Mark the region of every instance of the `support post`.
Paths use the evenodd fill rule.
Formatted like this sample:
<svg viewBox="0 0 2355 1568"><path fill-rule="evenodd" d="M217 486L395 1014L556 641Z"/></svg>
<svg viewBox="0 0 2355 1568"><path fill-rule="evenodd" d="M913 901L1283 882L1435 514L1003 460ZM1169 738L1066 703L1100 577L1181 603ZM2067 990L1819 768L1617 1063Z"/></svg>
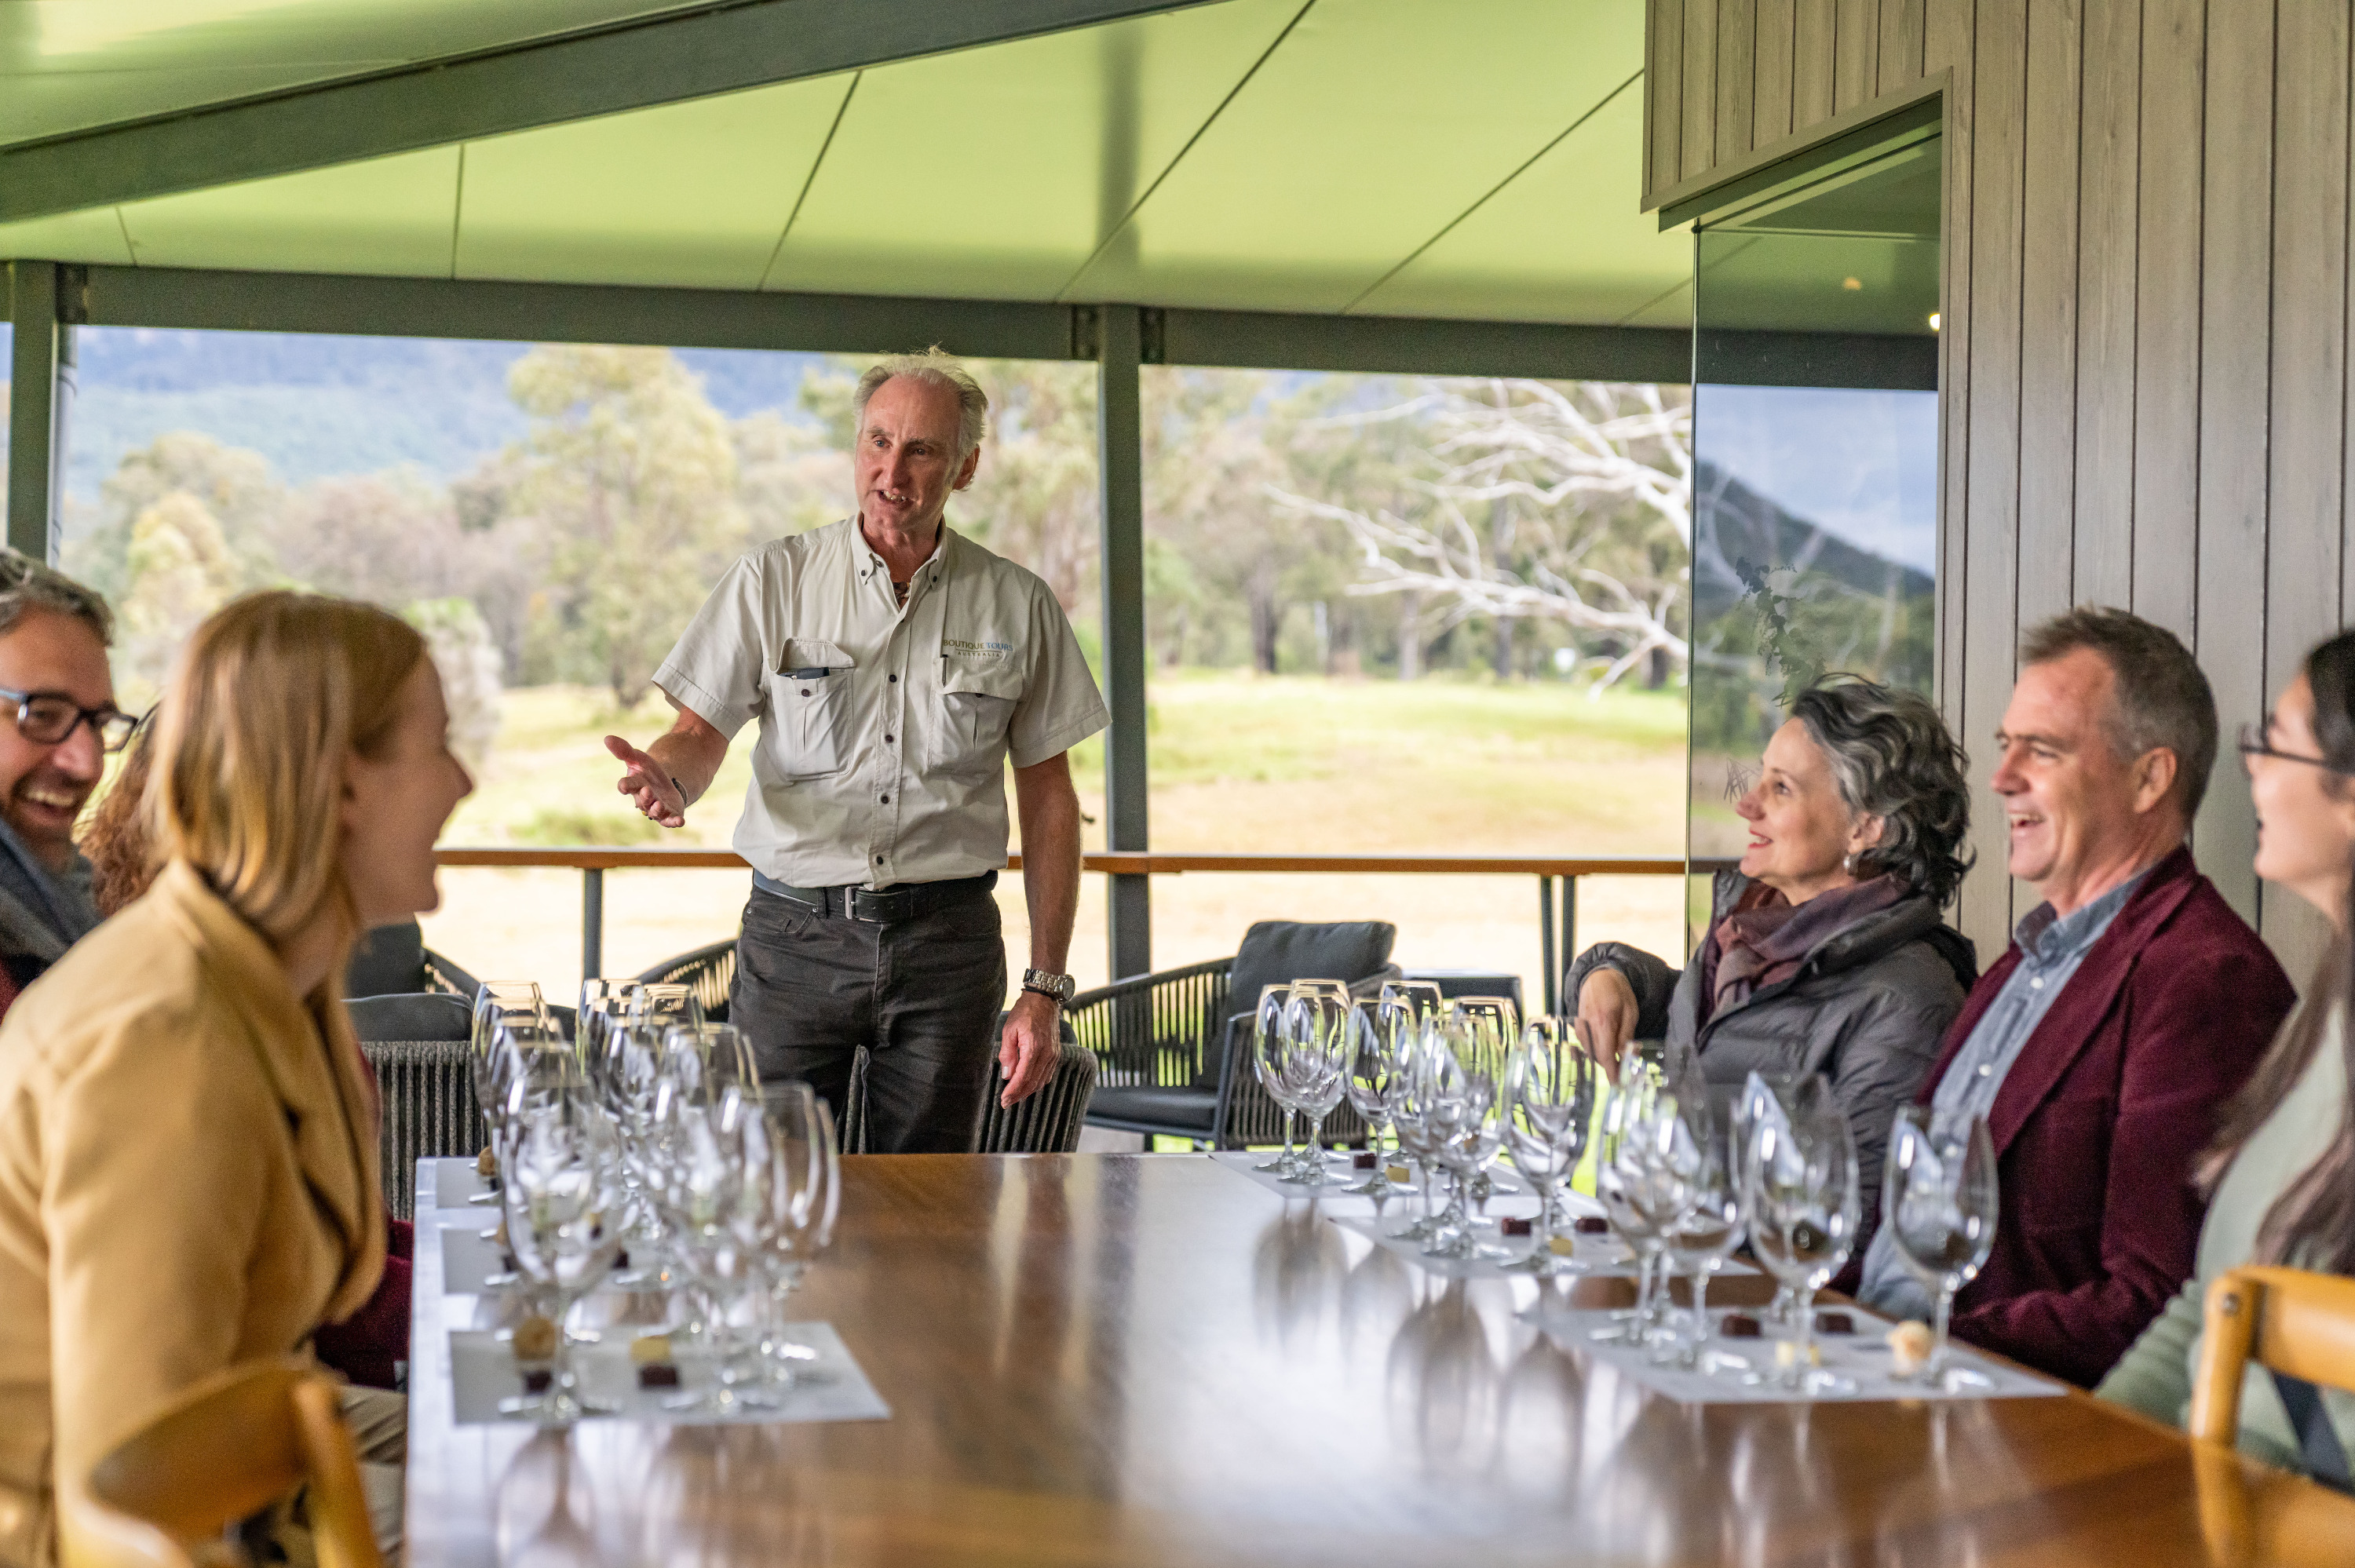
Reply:
<svg viewBox="0 0 2355 1568"><path fill-rule="evenodd" d="M1552 877L1541 874L1538 877L1540 903L1541 983L1542 1012L1550 1015L1559 1012L1557 989L1561 969L1556 959L1556 935Z"/></svg>
<svg viewBox="0 0 2355 1568"><path fill-rule="evenodd" d="M17 260L9 266L9 312L13 328L7 480L7 544L24 554L52 564L57 562L64 476L67 416L73 383L72 330L61 323L58 264Z"/></svg>
<svg viewBox="0 0 2355 1568"><path fill-rule="evenodd" d="M1103 680L1111 718L1105 753L1106 848L1114 851L1144 851L1148 848L1142 466L1139 370L1143 344L1142 312L1134 305L1105 305L1098 312L1097 336ZM1151 967L1149 878L1141 874L1114 874L1109 878L1108 940L1111 975L1116 979L1148 972Z"/></svg>
<svg viewBox="0 0 2355 1568"><path fill-rule="evenodd" d="M600 976L602 970L602 869L591 867L582 870L582 974L584 980Z"/></svg>
<svg viewBox="0 0 2355 1568"><path fill-rule="evenodd" d="M1564 876L1561 886L1561 910L1560 927L1561 961L1557 969L1556 981L1579 954L1576 934L1578 877ZM1564 1010L1575 1013L1578 1000L1572 996L1561 998Z"/></svg>

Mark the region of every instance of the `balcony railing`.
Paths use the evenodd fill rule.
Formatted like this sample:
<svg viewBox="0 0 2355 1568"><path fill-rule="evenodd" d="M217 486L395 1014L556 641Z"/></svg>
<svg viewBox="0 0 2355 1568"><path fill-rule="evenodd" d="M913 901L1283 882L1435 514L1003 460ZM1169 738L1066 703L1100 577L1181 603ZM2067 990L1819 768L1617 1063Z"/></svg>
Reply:
<svg viewBox="0 0 2355 1568"><path fill-rule="evenodd" d="M1679 858L1305 854L1142 852L1099 852L1083 854L1083 871L1110 875L1167 875L1228 873L1358 874L1528 875L1536 878L1540 897L1543 1010L1555 1012L1562 958L1576 951L1577 884L1584 876L1681 876L1689 864ZM449 847L437 852L438 863L446 867L579 870L582 878L581 926L584 976L602 973L603 874L608 870L750 869L733 850L585 846L575 848ZM1691 863L1694 872L1716 870L1719 862ZM1007 870L1019 872L1021 856L1009 855Z"/></svg>

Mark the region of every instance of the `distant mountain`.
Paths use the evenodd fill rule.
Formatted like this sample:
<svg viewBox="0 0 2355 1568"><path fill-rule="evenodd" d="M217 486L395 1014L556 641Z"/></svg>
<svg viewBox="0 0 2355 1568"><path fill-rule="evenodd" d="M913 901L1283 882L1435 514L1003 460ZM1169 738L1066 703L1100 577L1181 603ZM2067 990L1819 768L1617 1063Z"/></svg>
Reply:
<svg viewBox="0 0 2355 1568"><path fill-rule="evenodd" d="M136 328L84 328L78 335L78 392L69 427L68 487L74 499L91 504L123 454L170 430L195 430L261 453L290 483L412 464L447 480L524 433L525 421L506 395L506 373L530 344L423 339ZM772 408L797 420L799 387L823 355L762 351L680 350L680 358L701 376L714 405L731 418Z"/></svg>

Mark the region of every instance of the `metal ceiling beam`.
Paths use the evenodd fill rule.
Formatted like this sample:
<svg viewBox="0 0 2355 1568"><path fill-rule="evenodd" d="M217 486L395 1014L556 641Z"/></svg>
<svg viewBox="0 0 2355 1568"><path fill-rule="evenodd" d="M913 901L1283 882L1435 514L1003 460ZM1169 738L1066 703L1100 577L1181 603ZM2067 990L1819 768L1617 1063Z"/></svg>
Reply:
<svg viewBox="0 0 2355 1568"><path fill-rule="evenodd" d="M650 18L111 125L0 149L0 221L23 219L291 173L1181 9L1216 0L727 0Z"/></svg>
<svg viewBox="0 0 2355 1568"><path fill-rule="evenodd" d="M84 324L865 353L937 344L966 356L1074 360L1096 359L1100 307L1006 302L89 266L65 292L69 319ZM1139 313L1142 363L1359 373L1505 376L1681 383L1690 378L1690 334L1663 329L1146 308Z"/></svg>

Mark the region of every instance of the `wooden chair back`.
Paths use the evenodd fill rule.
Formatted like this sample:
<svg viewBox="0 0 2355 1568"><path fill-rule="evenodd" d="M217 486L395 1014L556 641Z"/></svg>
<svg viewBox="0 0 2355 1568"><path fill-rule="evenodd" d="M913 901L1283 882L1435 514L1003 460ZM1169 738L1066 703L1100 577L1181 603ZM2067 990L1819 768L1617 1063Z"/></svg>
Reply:
<svg viewBox="0 0 2355 1568"><path fill-rule="evenodd" d="M307 1511L321 1568L381 1568L354 1448L334 1383L302 1359L287 1358L240 1364L203 1381L97 1461L86 1475L59 1478L60 1558L65 1568L190 1568L194 1548L308 1482Z"/></svg>
<svg viewBox="0 0 2355 1568"><path fill-rule="evenodd" d="M2250 1266L2226 1272L2211 1285L2205 1299L2204 1330L2188 1428L2196 1440L2229 1445L2236 1441L2244 1368L2252 1358L2267 1368L2321 1385L2355 1391L2355 1279L2277 1266Z"/></svg>

